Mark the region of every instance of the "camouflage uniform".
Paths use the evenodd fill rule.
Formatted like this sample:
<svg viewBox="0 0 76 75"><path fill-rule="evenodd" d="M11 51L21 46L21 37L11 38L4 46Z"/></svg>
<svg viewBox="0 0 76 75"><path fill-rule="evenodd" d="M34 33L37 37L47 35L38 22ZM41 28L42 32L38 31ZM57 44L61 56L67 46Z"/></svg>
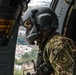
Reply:
<svg viewBox="0 0 76 75"><path fill-rule="evenodd" d="M72 51L74 46L76 46L72 43L74 42L70 39L69 38L58 35L53 36L49 41L48 40L44 48L43 54L43 58L45 62L49 61L54 69L55 70L54 74L50 74L53 75L73 75L73 68L74 62L73 55L73 51Z"/></svg>

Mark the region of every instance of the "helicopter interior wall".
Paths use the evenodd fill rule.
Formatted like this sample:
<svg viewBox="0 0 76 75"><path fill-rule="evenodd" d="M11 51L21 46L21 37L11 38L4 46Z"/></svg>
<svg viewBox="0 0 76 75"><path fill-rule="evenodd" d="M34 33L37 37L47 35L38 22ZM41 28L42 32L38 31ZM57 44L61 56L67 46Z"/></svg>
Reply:
<svg viewBox="0 0 76 75"><path fill-rule="evenodd" d="M66 35L64 35L70 38L75 41L76 41L76 9L74 9L71 14L70 18L68 22L67 27Z"/></svg>

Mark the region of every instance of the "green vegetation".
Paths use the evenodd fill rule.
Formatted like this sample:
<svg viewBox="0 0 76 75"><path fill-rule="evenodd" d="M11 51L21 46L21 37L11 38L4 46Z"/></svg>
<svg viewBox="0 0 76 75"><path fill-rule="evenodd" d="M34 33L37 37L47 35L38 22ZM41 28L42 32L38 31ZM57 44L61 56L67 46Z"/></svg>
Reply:
<svg viewBox="0 0 76 75"><path fill-rule="evenodd" d="M25 55L21 55L23 56L18 59L15 58L15 65L17 65L17 66L16 68L15 66L14 75L23 75L23 69L25 66L25 64L29 65L31 61L32 60L36 61L37 54L37 50L34 50L34 48L31 52L27 52L23 54ZM25 38L25 35L19 34L17 40L17 45L28 45L28 44ZM21 70L20 67L18 70L17 67L19 66L21 66ZM25 70L25 75L26 75L27 72ZM26 30L24 29L23 29L24 31ZM21 29L22 31L22 28Z"/></svg>
<svg viewBox="0 0 76 75"><path fill-rule="evenodd" d="M18 70L20 71L14 71L14 75L22 75L22 71Z"/></svg>
<svg viewBox="0 0 76 75"><path fill-rule="evenodd" d="M19 65L23 65L25 63L29 65L29 64L31 61L32 60L36 61L37 51L36 50L32 50L32 51L28 53L27 51L24 55L23 54L21 58L17 60L16 58L15 60L15 64ZM21 70L19 70L15 69L14 74L15 75L23 75L23 69L21 67ZM24 72L26 73L26 71ZM26 75L27 74L25 74L25 75Z"/></svg>
<svg viewBox="0 0 76 75"><path fill-rule="evenodd" d="M15 59L15 63L18 65L22 65L24 63L28 63L32 60L36 61L37 53L37 51L36 50L32 50L32 51L28 53L27 51L24 55L23 54L21 58L17 60L18 59Z"/></svg>
<svg viewBox="0 0 76 75"><path fill-rule="evenodd" d="M17 58L15 62L17 65L22 65L24 62L25 61L21 58L17 60Z"/></svg>

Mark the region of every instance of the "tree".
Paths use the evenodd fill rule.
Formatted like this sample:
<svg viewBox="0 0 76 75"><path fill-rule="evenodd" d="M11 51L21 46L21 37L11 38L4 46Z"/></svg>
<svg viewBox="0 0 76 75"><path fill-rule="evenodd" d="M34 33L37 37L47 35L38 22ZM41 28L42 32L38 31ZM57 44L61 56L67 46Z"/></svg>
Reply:
<svg viewBox="0 0 76 75"><path fill-rule="evenodd" d="M14 71L14 75L22 75L22 72L20 71Z"/></svg>

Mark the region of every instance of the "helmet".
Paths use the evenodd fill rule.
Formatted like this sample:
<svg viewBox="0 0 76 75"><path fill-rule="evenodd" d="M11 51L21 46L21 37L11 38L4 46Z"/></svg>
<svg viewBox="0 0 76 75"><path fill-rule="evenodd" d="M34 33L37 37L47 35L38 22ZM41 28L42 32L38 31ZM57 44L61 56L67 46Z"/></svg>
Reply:
<svg viewBox="0 0 76 75"><path fill-rule="evenodd" d="M27 27L26 28L26 37L27 41L31 44L33 44L33 43L40 35L42 33L46 31L52 29L50 30L56 31L56 30L58 27L58 19L55 13L48 7L37 7L39 8L27 9L27 10L24 14L22 18L23 22L23 26Z"/></svg>

